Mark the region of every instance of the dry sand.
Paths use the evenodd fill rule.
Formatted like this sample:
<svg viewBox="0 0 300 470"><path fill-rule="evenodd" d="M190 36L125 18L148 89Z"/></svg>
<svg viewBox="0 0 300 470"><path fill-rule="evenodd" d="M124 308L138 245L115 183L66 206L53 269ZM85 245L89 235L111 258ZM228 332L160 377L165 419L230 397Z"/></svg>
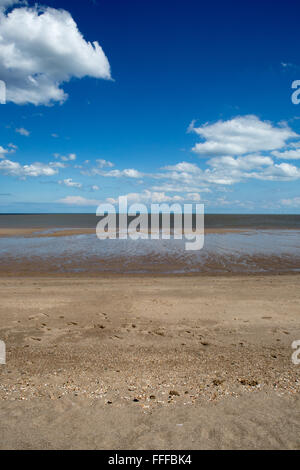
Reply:
<svg viewBox="0 0 300 470"><path fill-rule="evenodd" d="M0 366L0 449L227 449L231 448L300 449L300 367L291 362L291 342L300 339L300 275L284 276L204 277L192 276L115 276L94 278L85 276L1 278L0 291L0 337L7 345L7 364Z"/></svg>

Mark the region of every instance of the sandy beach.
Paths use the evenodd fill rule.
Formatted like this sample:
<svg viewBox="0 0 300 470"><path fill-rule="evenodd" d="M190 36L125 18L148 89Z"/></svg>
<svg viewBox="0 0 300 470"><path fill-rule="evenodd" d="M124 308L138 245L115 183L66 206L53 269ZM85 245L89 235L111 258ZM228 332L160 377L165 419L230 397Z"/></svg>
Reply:
<svg viewBox="0 0 300 470"><path fill-rule="evenodd" d="M0 450L98 450L99 464L128 465L141 469L151 465L202 465L202 450L300 450L300 67L298 46L300 2L148 1L77 1L0 0L0 107L2 111L0 151Z"/></svg>
<svg viewBox="0 0 300 470"><path fill-rule="evenodd" d="M7 364L0 367L0 448L5 449L226 449L232 448L265 449L300 449L300 368L292 362L292 342L299 339L300 275L278 276L146 276L87 276L1 277L0 337L7 345Z"/></svg>

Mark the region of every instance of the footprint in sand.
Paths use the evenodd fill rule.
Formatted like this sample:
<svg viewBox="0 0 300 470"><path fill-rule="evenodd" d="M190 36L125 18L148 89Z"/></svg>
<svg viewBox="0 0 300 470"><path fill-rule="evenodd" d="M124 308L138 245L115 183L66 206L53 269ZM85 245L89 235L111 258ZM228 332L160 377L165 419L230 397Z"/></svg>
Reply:
<svg viewBox="0 0 300 470"><path fill-rule="evenodd" d="M105 317L106 319L107 315L107 314L103 312L101 312L97 315L101 315Z"/></svg>

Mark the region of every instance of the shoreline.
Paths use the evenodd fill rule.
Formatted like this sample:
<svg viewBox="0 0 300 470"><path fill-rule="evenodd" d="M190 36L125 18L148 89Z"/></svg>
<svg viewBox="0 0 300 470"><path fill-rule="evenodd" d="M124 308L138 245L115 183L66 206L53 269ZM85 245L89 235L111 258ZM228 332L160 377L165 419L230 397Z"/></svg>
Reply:
<svg viewBox="0 0 300 470"><path fill-rule="evenodd" d="M55 227L49 226L51 227L22 228L0 227L0 238L20 237L39 238L67 237L68 236L85 235L96 234L96 227L92 228L83 228ZM282 226L275 227L273 226L262 227L258 226L245 227L241 226L241 227L204 228L204 234L214 234L241 233L257 231L299 231L300 227Z"/></svg>
<svg viewBox="0 0 300 470"><path fill-rule="evenodd" d="M286 230L273 228L268 230L226 229L206 229L205 234L204 246L202 250L190 251L185 249L185 240L156 240L98 240L93 229L76 229L68 230L56 228L55 231L40 229L0 229L0 276L11 275L70 275L74 276L89 275L93 277L112 275L156 275L167 276L188 275L204 276L208 275L223 276L275 274L274 275L296 274L300 272L300 251L299 238L300 230L294 229Z"/></svg>
<svg viewBox="0 0 300 470"><path fill-rule="evenodd" d="M223 272L219 273L197 272L178 273L152 272L139 273L109 271L105 272L73 272L8 272L0 270L0 278L3 279L7 278L11 279L13 278L21 280L27 279L30 280L40 280L38 279L49 280L61 279L70 280L106 280L113 279L111 280L139 279L151 279L155 278L160 279L179 279L184 280L195 277L196 278L208 280L221 279L235 279L239 278L243 279L272 278L300 277L300 272L282 271L261 273L263 272Z"/></svg>

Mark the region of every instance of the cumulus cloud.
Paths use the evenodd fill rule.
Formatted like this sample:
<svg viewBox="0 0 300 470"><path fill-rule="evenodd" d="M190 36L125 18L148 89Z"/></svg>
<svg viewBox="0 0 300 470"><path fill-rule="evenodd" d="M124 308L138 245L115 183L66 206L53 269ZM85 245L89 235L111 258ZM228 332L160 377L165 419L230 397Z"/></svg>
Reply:
<svg viewBox="0 0 300 470"><path fill-rule="evenodd" d="M0 75L2 80L6 82L7 92L6 100L18 104L48 105L54 102L63 102L68 98L61 85L74 77L79 79L86 76L101 79L111 79L110 66L107 58L98 42L86 42L69 12L48 7L20 7L7 12L3 10L14 3L7 0L1 1L0 12Z"/></svg>
<svg viewBox="0 0 300 470"><path fill-rule="evenodd" d="M162 168L162 169L170 171L174 171L190 173L198 173L199 169L199 167L195 164L193 164L185 162L181 162L175 165L170 165Z"/></svg>
<svg viewBox="0 0 300 470"><path fill-rule="evenodd" d="M14 5L18 5L26 3L27 2L16 0L0 0L0 10L5 10L10 7Z"/></svg>
<svg viewBox="0 0 300 470"><path fill-rule="evenodd" d="M143 173L142 173L135 169L130 169L118 170L118 169L107 171L96 168L94 168L89 172L81 172L84 174L88 174L97 175L105 177L118 178L125 177L134 179L139 178L143 176Z"/></svg>
<svg viewBox="0 0 300 470"><path fill-rule="evenodd" d="M7 150L1 146L0 147L0 158L2 158L0 159L5 158L5 153L7 153Z"/></svg>
<svg viewBox="0 0 300 470"><path fill-rule="evenodd" d="M82 184L74 181L73 182L72 178L68 178L60 181L59 182L60 185L64 185L68 187L81 188L82 188Z"/></svg>
<svg viewBox="0 0 300 470"><path fill-rule="evenodd" d="M269 167L260 173L253 173L248 176L254 178L262 180L275 181L289 181L298 180L300 177L300 168L290 164L286 163L282 163L278 164L275 164Z"/></svg>
<svg viewBox="0 0 300 470"><path fill-rule="evenodd" d="M208 158L207 167L203 170L196 165L184 162L163 168L168 174L160 174L158 178L166 178L170 181L186 186L206 184L211 185L230 185L251 179L270 181L292 181L300 178L300 169L296 166L285 162L275 163L273 158L288 159L300 159L300 142L293 143L289 140L299 137L290 127L283 123L275 125L268 121L263 121L254 115L239 116L227 121L219 121L213 124L207 124L195 128L195 121L190 124L189 131L194 132L204 140L196 144L192 150L200 155Z"/></svg>
<svg viewBox="0 0 300 470"><path fill-rule="evenodd" d="M61 155L57 153L55 153L54 156L55 159L60 159L62 161L66 162L71 161L75 161L77 157L75 153L68 154L67 156Z"/></svg>
<svg viewBox="0 0 300 470"><path fill-rule="evenodd" d="M50 162L52 163L48 164L54 168L56 168L63 169L67 167L68 166L64 163L60 162Z"/></svg>
<svg viewBox="0 0 300 470"><path fill-rule="evenodd" d="M296 166L285 163L275 164L273 160L269 157L249 155L248 156L235 158L231 157L217 157L208 161L208 164L213 167L211 171L206 171L205 174L209 181L219 184L232 184L247 179L256 179L270 181L292 181L300 178L300 169Z"/></svg>
<svg viewBox="0 0 300 470"><path fill-rule="evenodd" d="M292 181L300 178L300 168L285 162L276 164L271 157L267 156L249 154L245 156L235 158L230 156L216 157L212 158L207 162L208 166L204 171L196 165L183 162L170 166L164 168L165 172L156 174L154 178L165 180L165 183L161 187L173 191L188 192L206 192L210 189L204 186L217 185L230 185L247 180L252 179L271 181Z"/></svg>
<svg viewBox="0 0 300 470"><path fill-rule="evenodd" d="M268 121L263 121L253 115L238 116L230 120L224 121L219 121L213 124L205 124L199 127L195 127L195 123L192 123L189 128L189 132L194 132L202 138L204 142L196 143L192 150L199 155L204 157L217 156L236 156L250 153L275 150L283 147L289 139L298 137L299 136L286 125L274 125Z"/></svg>
<svg viewBox="0 0 300 470"><path fill-rule="evenodd" d="M186 196L186 200L194 202L200 202L201 200L201 195L198 193L187 193Z"/></svg>
<svg viewBox="0 0 300 470"><path fill-rule="evenodd" d="M79 196L68 196L58 201L57 202L68 205L79 206L98 206L100 203L100 201L92 199L87 199L83 197Z"/></svg>
<svg viewBox="0 0 300 470"><path fill-rule="evenodd" d="M154 185L152 189L156 190L160 190L185 193L188 192L193 192L208 191L207 184L204 171L196 165L185 162L181 162L175 165L170 165L162 168L163 172L158 173L154 175L154 179L160 180L164 180L164 183L162 183L158 186Z"/></svg>
<svg viewBox="0 0 300 470"><path fill-rule="evenodd" d="M103 168L107 167L111 168L114 167L114 164L111 162L104 159L97 159L96 161L98 168ZM89 163L89 161L86 161L86 163Z"/></svg>
<svg viewBox="0 0 300 470"><path fill-rule="evenodd" d="M293 197L295 198L287 199L283 199L280 201L281 205L285 206L296 207L300 207L300 197Z"/></svg>
<svg viewBox="0 0 300 470"><path fill-rule="evenodd" d="M24 179L27 177L50 176L57 174L58 170L54 168L51 164L45 164L38 162L32 164L26 165L21 165L20 163L6 159L0 161L0 171L6 175L18 177Z"/></svg>
<svg viewBox="0 0 300 470"><path fill-rule="evenodd" d="M15 144L11 143L9 143L8 146L12 152L16 151L18 148Z"/></svg>
<svg viewBox="0 0 300 470"><path fill-rule="evenodd" d="M91 176L99 176L115 178L119 178L124 177L136 179L137 178L141 178L144 174L139 171L133 168L129 168L122 170L117 169L109 170L109 168L114 168L115 164L107 160L101 159L97 159L96 162L97 166L80 172L84 175ZM83 163L87 164L90 163L88 160Z"/></svg>
<svg viewBox="0 0 300 470"><path fill-rule="evenodd" d="M291 149L280 152L278 151L273 151L272 154L273 155L278 158L280 159L289 160L300 160L300 148L296 148L298 149Z"/></svg>
<svg viewBox="0 0 300 470"><path fill-rule="evenodd" d="M123 176L131 178L139 178L143 176L144 175L140 172L134 169L125 169L122 171L118 172L118 176Z"/></svg>
<svg viewBox="0 0 300 470"><path fill-rule="evenodd" d="M182 183L181 185L179 181L176 182L168 181L164 183L159 185L153 185L150 190L157 191L171 192L178 193L191 193L191 191L195 192L196 193L210 193L213 191L209 188L204 186L202 186L202 183L197 181L192 184L187 185L183 184Z"/></svg>
<svg viewBox="0 0 300 470"><path fill-rule="evenodd" d="M17 128L16 131L16 133L18 133L23 136L29 136L30 134L30 133L27 129L23 128Z"/></svg>
<svg viewBox="0 0 300 470"><path fill-rule="evenodd" d="M1 146L0 147L0 159L4 159L6 154L10 154L15 153L15 152L17 148L18 147L11 143L12 144L8 144L8 146L9 148L7 149Z"/></svg>
<svg viewBox="0 0 300 470"><path fill-rule="evenodd" d="M162 192L153 192L145 189L142 193L130 193L126 195L127 199L129 203L161 203L180 202L185 199L181 196L176 195L174 196L169 196ZM106 202L113 204L117 204L119 199L112 198L107 198Z"/></svg>
<svg viewBox="0 0 300 470"><path fill-rule="evenodd" d="M248 171L267 166L273 166L273 159L267 156L253 155L246 155L248 156L235 158L228 156L220 157L216 157L211 159L207 162L211 167L221 169L230 168L228 169L243 171L241 170Z"/></svg>

